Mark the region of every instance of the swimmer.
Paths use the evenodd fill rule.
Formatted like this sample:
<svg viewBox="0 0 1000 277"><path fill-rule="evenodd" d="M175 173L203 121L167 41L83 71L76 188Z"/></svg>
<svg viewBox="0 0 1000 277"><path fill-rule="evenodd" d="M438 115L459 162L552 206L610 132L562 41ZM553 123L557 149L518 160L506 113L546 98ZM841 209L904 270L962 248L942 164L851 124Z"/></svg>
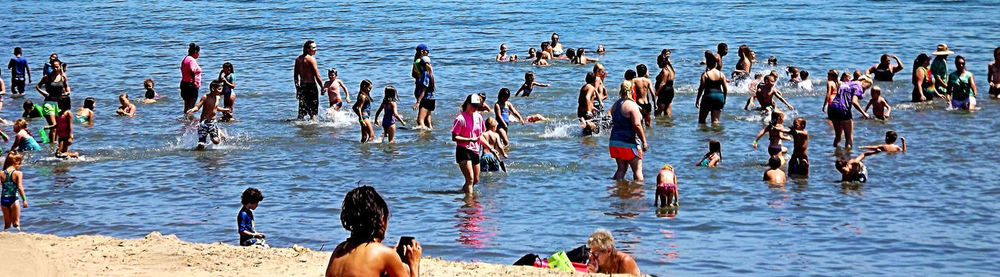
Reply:
<svg viewBox="0 0 1000 277"><path fill-rule="evenodd" d="M674 86L675 72L670 60L671 52L669 49L663 49L657 59L657 64L660 69L660 71L656 77L656 102L655 116L662 116L664 115L668 117L672 116L672 104L675 94Z"/></svg>
<svg viewBox="0 0 1000 277"><path fill-rule="evenodd" d="M993 52L994 61L988 65L988 73L987 77L989 85L989 89L988 91L991 97L1000 98L1000 47L996 47Z"/></svg>
<svg viewBox="0 0 1000 277"><path fill-rule="evenodd" d="M528 55L527 59L530 60L536 59L537 53L537 49L532 47L528 49Z"/></svg>
<svg viewBox="0 0 1000 277"><path fill-rule="evenodd" d="M798 117L793 122L793 128L786 132L793 138L793 149L791 157L788 163L788 174L793 175L808 177L809 173L809 160L808 156L809 134L806 130L806 119L802 117Z"/></svg>
<svg viewBox="0 0 1000 277"><path fill-rule="evenodd" d="M586 52L584 48L577 48L576 53L576 60L575 64L586 64L590 62L598 62L599 60L595 58L592 58L586 57L585 52Z"/></svg>
<svg viewBox="0 0 1000 277"><path fill-rule="evenodd" d="M975 110L976 102L976 98L978 91L973 74L966 70L966 59L959 54L955 59L956 70L948 76L948 85L947 89L950 100L950 105L956 109Z"/></svg>
<svg viewBox="0 0 1000 277"><path fill-rule="evenodd" d="M150 78L147 78L143 83L145 90L143 103L148 104L156 103L156 99L160 96L156 92L154 87L155 87L154 81Z"/></svg>
<svg viewBox="0 0 1000 277"><path fill-rule="evenodd" d="M875 81L892 82L894 75L904 69L902 64L899 58L895 55L883 54L880 58L879 64L874 65L865 71L865 75L873 75ZM890 56L896 63L896 65L890 65Z"/></svg>
<svg viewBox="0 0 1000 277"><path fill-rule="evenodd" d="M600 111L594 105L596 97L596 87L595 89L596 75L592 72L588 72L585 79L586 83L579 91L578 102L577 116L580 120L583 126L583 133L586 135L598 133L599 131L596 125L591 120L595 118Z"/></svg>
<svg viewBox="0 0 1000 277"><path fill-rule="evenodd" d="M350 99L349 92L342 80L338 78L338 72L336 68L330 68L328 71L328 80L324 83L320 94L328 94L329 102L329 106L339 111L343 107L343 102L350 103ZM340 99L342 93L344 100Z"/></svg>
<svg viewBox="0 0 1000 277"><path fill-rule="evenodd" d="M136 110L135 105L131 103L129 97L127 93L123 93L119 96L120 106L116 111L117 116L134 117Z"/></svg>
<svg viewBox="0 0 1000 277"><path fill-rule="evenodd" d="M4 162L3 174L0 174L0 183L2 183L2 192L0 192L0 207L4 220L4 230L14 227L21 232L20 216L21 218L21 209L29 207L23 185L23 172L21 171L22 155L16 152L9 152ZM17 205L19 200L21 205Z"/></svg>
<svg viewBox="0 0 1000 277"><path fill-rule="evenodd" d="M91 97L86 97L83 104L76 112L75 118L78 123L84 124L88 126L93 126L94 122L94 116L95 98Z"/></svg>
<svg viewBox="0 0 1000 277"><path fill-rule="evenodd" d="M546 41L547 42L542 42L540 45L540 56L547 60L553 59L556 57L553 52L553 50L550 44L550 42Z"/></svg>
<svg viewBox="0 0 1000 277"><path fill-rule="evenodd" d="M776 78L772 75L764 76L764 83L758 85L755 93L750 95L750 97L744 107L745 111L751 105L754 98L758 100L761 110L773 110L777 108L774 98L776 97L780 101L790 110L794 110L794 106L793 108L775 87Z"/></svg>
<svg viewBox="0 0 1000 277"><path fill-rule="evenodd" d="M811 91L813 90L813 85L811 81L811 79L809 79L809 72L803 69L800 73L801 79L802 80L797 83L797 86L800 90Z"/></svg>
<svg viewBox="0 0 1000 277"><path fill-rule="evenodd" d="M536 54L535 59L532 63L532 65L539 66L547 66L549 65L548 61L545 57L547 52L543 51L540 53Z"/></svg>
<svg viewBox="0 0 1000 277"><path fill-rule="evenodd" d="M600 43L597 47L596 52L597 53L600 55L604 55L606 52L605 46L601 44Z"/></svg>
<svg viewBox="0 0 1000 277"><path fill-rule="evenodd" d="M52 126L46 126L45 129L55 129L55 133L58 143L58 147L56 151L56 157L77 157L80 155L75 152L69 152L68 148L73 142L73 126L74 116L71 110L71 105L70 98L61 98L58 104L61 112L56 119L56 124Z"/></svg>
<svg viewBox="0 0 1000 277"><path fill-rule="evenodd" d="M516 62L517 60L517 55L508 55L507 52L508 48L505 44L501 44L499 47L499 53L496 55L495 60L497 62Z"/></svg>
<svg viewBox="0 0 1000 277"><path fill-rule="evenodd" d="M564 45L559 42L560 35L554 32L551 36L551 42L548 44L552 47L551 48L550 54L551 52L554 58L558 58L563 55L563 46Z"/></svg>
<svg viewBox="0 0 1000 277"><path fill-rule="evenodd" d="M763 174L763 181L767 182L771 185L782 185L786 183L786 174L780 169L782 162L780 158L775 156L771 156L768 161L768 168Z"/></svg>
<svg viewBox="0 0 1000 277"><path fill-rule="evenodd" d="M636 77L630 81L632 81L635 92L635 99L640 108L641 114L642 112L644 126L650 126L652 117L653 107L653 103L656 103L656 95L654 94L653 85L649 78L648 69L643 63L636 66Z"/></svg>
<svg viewBox="0 0 1000 277"><path fill-rule="evenodd" d="M498 91L497 100L494 111L496 118L500 120L498 124L499 134L503 144L511 144L508 135L508 126L510 125L511 121L510 115L513 115L523 126L525 120L517 110L513 103L509 101L510 96L510 92L508 88L502 88Z"/></svg>
<svg viewBox="0 0 1000 277"><path fill-rule="evenodd" d="M734 70L731 74L731 76L734 81L741 80L749 76L752 71L752 66L753 62L750 56L750 48L746 45L740 45L738 51L739 60L736 65Z"/></svg>
<svg viewBox="0 0 1000 277"><path fill-rule="evenodd" d="M565 54L567 59L573 64L577 64L576 54L576 50L572 48L568 49L567 49Z"/></svg>
<svg viewBox="0 0 1000 277"><path fill-rule="evenodd" d="M758 140L768 133L769 139L768 154L772 157L776 157L781 159L781 164L785 163L783 156L787 152L787 148L781 145L781 141L784 140L791 141L792 138L786 134L789 130L783 126L784 117L785 117L784 113L776 110L771 113L771 118L770 123L763 128L761 130L755 138L752 145L754 149L758 149Z"/></svg>
<svg viewBox="0 0 1000 277"><path fill-rule="evenodd" d="M223 82L219 80L215 80L210 83L210 92L202 97L194 107L187 111L187 115L190 116L201 108L202 111L199 118L198 132L199 140L196 150L204 150L210 138L212 143L217 145L221 142L218 128L216 122L217 113L220 112L228 113L232 111L227 108L220 106ZM127 100L127 95L122 98Z"/></svg>
<svg viewBox="0 0 1000 277"><path fill-rule="evenodd" d="M879 153L881 151L876 150L865 152L854 158L849 160L842 157L838 158L835 162L835 167L842 176L841 182L856 182L865 183L868 179L868 170L864 163L862 162L864 158L873 154Z"/></svg>
<svg viewBox="0 0 1000 277"><path fill-rule="evenodd" d="M874 86L871 90L872 99L869 101L864 110L867 112L869 108L873 108L871 114L873 118L881 120L885 120L889 118L892 109L891 107L885 98L881 96L882 92L880 87Z"/></svg>
<svg viewBox="0 0 1000 277"><path fill-rule="evenodd" d="M234 90L235 86L234 66L229 62L225 62L223 65L221 70L217 79L222 82L222 91L221 95L223 100L223 107L230 111L222 114L221 121L227 122L233 120L235 94Z"/></svg>
<svg viewBox="0 0 1000 277"><path fill-rule="evenodd" d="M489 151L483 151L480 157L480 171L490 172L502 170L501 161L498 157L508 158L507 154L504 149L507 145L502 140L501 135L497 132L498 128L498 121L493 118L488 118L485 123L486 130L481 136L486 145L488 144Z"/></svg>
<svg viewBox="0 0 1000 277"><path fill-rule="evenodd" d="M525 81L515 94L515 97L519 95L524 97L528 97L532 93L535 86L544 87L549 87L549 84L540 83L535 81L535 74L531 71L527 71L524 76Z"/></svg>
<svg viewBox="0 0 1000 277"><path fill-rule="evenodd" d="M675 174L674 169L671 165L665 163L661 168L657 176L657 184L654 201L654 207L659 203L659 207L674 206L678 205L678 197L679 195L677 185L677 178Z"/></svg>
<svg viewBox="0 0 1000 277"><path fill-rule="evenodd" d="M28 129L28 125L26 119L17 119L14 123L13 128L14 134L15 132L15 137L11 146L9 150L16 151L34 151L41 150L41 146L37 142L32 136Z"/></svg>
<svg viewBox="0 0 1000 277"><path fill-rule="evenodd" d="M721 149L721 143L717 140L709 140L709 150L697 164L696 162L696 166L703 167L717 167L722 160Z"/></svg>
<svg viewBox="0 0 1000 277"><path fill-rule="evenodd" d="M896 142L898 135L895 131L887 131L885 135L885 143L883 144L868 146L863 146L859 148L869 150L874 150L882 152L890 153L901 152L906 152L906 147L905 138L899 137L902 145L897 145Z"/></svg>
<svg viewBox="0 0 1000 277"><path fill-rule="evenodd" d="M370 115L370 107L372 100L370 96L370 92L373 85L371 81L365 78L360 84L357 100L352 108L353 111L358 118L361 132L361 143L365 143L374 139L373 127L372 126L369 119Z"/></svg>
<svg viewBox="0 0 1000 277"><path fill-rule="evenodd" d="M386 142L393 142L396 129L395 124L397 119L403 126L407 126L405 122L399 115L397 109L397 103L398 98L396 89L392 86L387 86L384 90L384 96L382 102L376 112L374 118L378 119L381 112L385 111L380 124L383 128L383 137L387 138Z"/></svg>

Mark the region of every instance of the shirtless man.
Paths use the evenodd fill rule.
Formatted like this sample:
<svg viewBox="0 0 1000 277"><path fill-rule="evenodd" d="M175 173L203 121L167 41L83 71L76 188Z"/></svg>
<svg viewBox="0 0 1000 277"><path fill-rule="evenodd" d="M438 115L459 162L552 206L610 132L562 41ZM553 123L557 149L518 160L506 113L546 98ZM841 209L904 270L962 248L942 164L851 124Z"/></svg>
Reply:
<svg viewBox="0 0 1000 277"><path fill-rule="evenodd" d="M721 72L723 65L722 58L728 54L728 45L725 43L719 43L717 46L717 52L714 54L717 61L718 61L717 64L716 69L720 70ZM701 64L706 64L706 61L702 61Z"/></svg>
<svg viewBox="0 0 1000 277"><path fill-rule="evenodd" d="M586 76L586 84L579 90L577 116L581 122L584 135L588 135L596 133L599 131L596 125L592 120L599 111L593 104L597 96L597 90L595 86L595 83L597 79L596 75L592 72L588 72Z"/></svg>
<svg viewBox="0 0 1000 277"><path fill-rule="evenodd" d="M319 86L322 82L315 58L317 47L314 41L308 40L304 43L302 54L296 58L294 70L293 80L296 90L296 96L299 102L297 119L304 119L305 115L309 115L310 119L314 120L318 112L319 106Z"/></svg>
<svg viewBox="0 0 1000 277"><path fill-rule="evenodd" d="M987 78L989 85L989 93L991 97L1000 98L1000 47L998 47L993 50L994 61L989 64L988 69L988 73Z"/></svg>
<svg viewBox="0 0 1000 277"><path fill-rule="evenodd" d="M774 88L776 79L773 75L769 75L764 78L764 83L757 86L756 92L750 96L744 108L746 110L751 105L754 98L756 98L760 105L760 110L767 110L776 108L773 98L776 97L790 110L795 110L786 100L777 89Z"/></svg>
<svg viewBox="0 0 1000 277"><path fill-rule="evenodd" d="M637 77L632 80L635 91L636 98L635 100L639 106L643 117L643 122L646 127L650 126L651 122L651 115L653 108L653 104L656 100L656 96L653 92L652 83L649 78L648 69L643 63L636 66Z"/></svg>
<svg viewBox="0 0 1000 277"><path fill-rule="evenodd" d="M195 106L187 111L189 117L195 112L202 108L198 128L199 141L196 150L203 150L207 144L210 137L212 143L216 145L220 143L220 137L216 121L216 116L219 111L229 113L233 112L230 108L218 107L221 99L220 95L222 91L222 82L218 80L213 80L210 85L210 92L202 97Z"/></svg>
<svg viewBox="0 0 1000 277"><path fill-rule="evenodd" d="M604 81L607 75L607 73L603 65L598 63L593 66L593 72L596 78L594 85L598 101L603 101L609 97L605 86Z"/></svg>

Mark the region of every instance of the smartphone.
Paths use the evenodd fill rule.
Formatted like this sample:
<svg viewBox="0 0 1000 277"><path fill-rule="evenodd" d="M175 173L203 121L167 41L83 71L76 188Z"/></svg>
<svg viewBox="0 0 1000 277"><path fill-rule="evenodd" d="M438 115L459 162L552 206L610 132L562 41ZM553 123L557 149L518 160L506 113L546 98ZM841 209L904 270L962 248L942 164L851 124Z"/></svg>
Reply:
<svg viewBox="0 0 1000 277"><path fill-rule="evenodd" d="M396 251L399 256L402 260L403 262L408 264L408 260L404 251L405 251L404 247L407 246L412 246L414 237L408 236L402 236L400 238L396 248Z"/></svg>

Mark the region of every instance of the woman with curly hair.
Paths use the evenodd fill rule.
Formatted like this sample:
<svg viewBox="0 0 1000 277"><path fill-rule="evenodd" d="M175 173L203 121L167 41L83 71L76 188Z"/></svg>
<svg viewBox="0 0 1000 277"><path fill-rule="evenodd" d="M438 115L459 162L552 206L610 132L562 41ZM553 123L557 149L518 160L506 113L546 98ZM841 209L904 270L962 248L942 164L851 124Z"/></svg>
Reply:
<svg viewBox="0 0 1000 277"><path fill-rule="evenodd" d="M374 188L370 186L362 186L349 191L346 195L342 205L341 220L342 226L351 233L350 237L336 247L330 259L326 272L326 276L381 276L400 277L404 276L413 277L419 276L419 271L422 249L419 243L414 240L411 246L404 246L406 262L398 255L394 249L386 246L381 243L384 239L390 213L386 203Z"/></svg>

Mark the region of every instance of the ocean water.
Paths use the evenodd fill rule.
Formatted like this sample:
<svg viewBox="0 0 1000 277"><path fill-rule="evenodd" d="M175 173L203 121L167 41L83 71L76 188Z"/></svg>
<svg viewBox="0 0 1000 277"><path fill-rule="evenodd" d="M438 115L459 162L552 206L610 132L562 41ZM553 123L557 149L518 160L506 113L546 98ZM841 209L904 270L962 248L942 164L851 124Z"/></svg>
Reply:
<svg viewBox="0 0 1000 277"><path fill-rule="evenodd" d="M302 245L328 251L349 235L338 223L343 195L360 183L376 186L392 209L386 243L393 244L400 235L414 235L425 247L424 254L448 259L509 264L525 253L547 254L580 246L597 227L612 230L620 249L634 255L642 271L659 275L990 275L998 271L999 233L996 134L1000 105L981 90L978 112L950 111L942 103L910 104L909 74L914 57L944 42L965 58L981 89L986 87L986 67L999 43L993 1L798 1L603 1L598 3L514 1L490 2L441 1L259 2L139 1L14 2L0 21L0 49L22 46L38 81L46 56L55 51L66 62L75 105L85 97L97 98L96 127L76 126L75 149L86 158L66 162L47 156L52 146L29 157L23 168L30 203L21 220L26 231L64 235L95 234L132 238L158 230L191 241L237 243L236 224L240 192L253 185L266 195L257 212L256 226L276 246ZM585 47L608 68L608 87L620 83L624 70L642 62L654 69L658 50L671 47L677 72L674 117L655 119L645 163L646 184L619 183L609 180L616 166L607 153L607 136L580 137L574 118L576 95L590 67L555 61L548 67L492 62L500 42L522 57L556 31L565 47ZM806 117L811 135L812 176L773 188L759 181L768 155L749 146L760 125L760 116L741 110L746 90L732 89L720 126L698 126L694 100L703 52L726 41L732 53L723 60L727 72L736 64L736 46L747 43L762 61L777 56L780 66L754 65L756 71L780 70L790 64L811 72L817 91L808 92L781 87L795 108L787 118ZM330 112L317 122L294 121L296 103L291 79L293 61L307 38L317 40L320 70L335 66L353 94L362 78L374 81L377 102L386 84L400 88L400 115L412 121L409 68L415 44L430 46L439 91L433 131L398 130L396 143L361 143L355 117L345 112ZM869 183L842 184L833 166L832 130L821 111L823 78L827 69L862 70L876 63L881 53L898 54L907 68L891 83L878 83L894 110L891 121L856 120L855 146L879 143L888 129L907 138L909 153L868 157ZM552 121L513 127L508 174L485 173L472 199L457 193L463 180L455 164L448 129L465 94L484 91L492 101L501 86L516 90L528 70L553 87L536 89L531 97L512 99L523 115L542 113ZM210 151L194 152L196 127L180 117L179 66L190 41L202 45L200 62L209 81L227 60L235 65L237 80L236 122L220 124L230 139ZM655 173L664 162L677 166L681 207L671 214L653 207ZM163 99L152 105L139 104L136 118L114 117L118 94L142 98L142 80L152 77ZM705 153L708 139L722 140L724 160L720 169L697 168L692 165ZM30 90L26 98L5 98L1 117L14 120L24 99L39 102L42 97ZM608 47L605 56L593 53L598 43Z"/></svg>

